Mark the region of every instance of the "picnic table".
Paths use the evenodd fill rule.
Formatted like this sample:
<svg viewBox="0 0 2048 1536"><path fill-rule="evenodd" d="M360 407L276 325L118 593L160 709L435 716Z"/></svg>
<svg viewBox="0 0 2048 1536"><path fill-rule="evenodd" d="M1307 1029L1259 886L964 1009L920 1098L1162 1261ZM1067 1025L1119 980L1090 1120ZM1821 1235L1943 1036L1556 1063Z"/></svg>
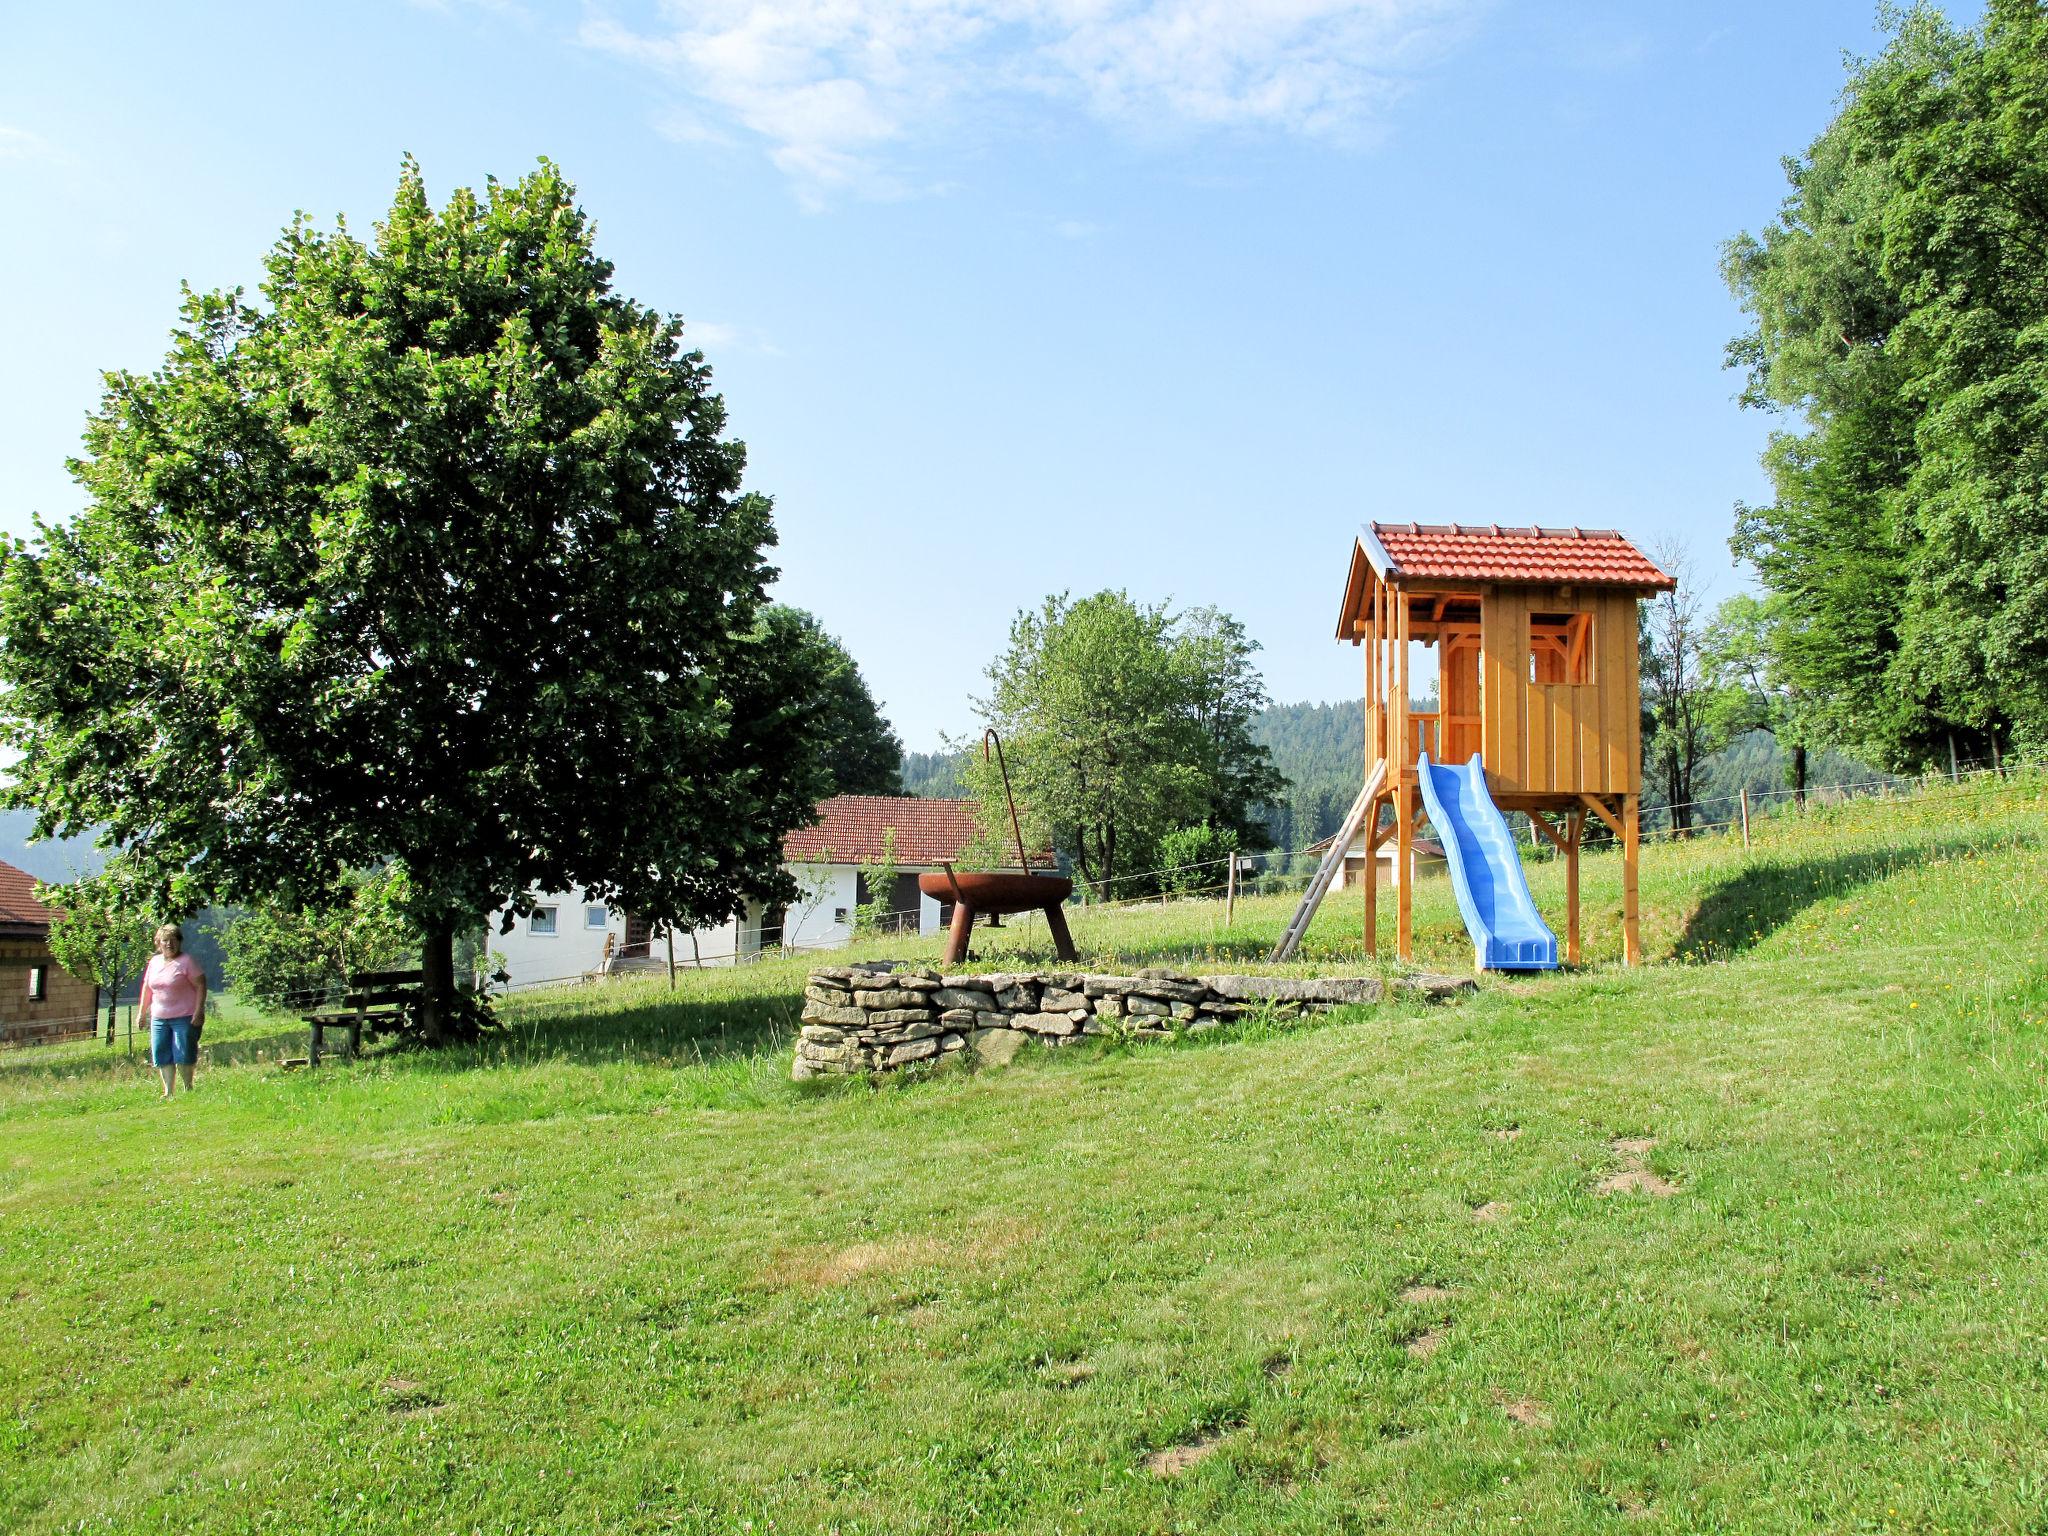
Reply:
<svg viewBox="0 0 2048 1536"><path fill-rule="evenodd" d="M421 969L359 972L347 977L344 995L338 1002L302 1016L310 1029L309 1064L318 1066L328 1030L345 1030L349 1057L353 1058L360 1054L363 1038L397 1030L410 1020L424 1000L424 973Z"/></svg>

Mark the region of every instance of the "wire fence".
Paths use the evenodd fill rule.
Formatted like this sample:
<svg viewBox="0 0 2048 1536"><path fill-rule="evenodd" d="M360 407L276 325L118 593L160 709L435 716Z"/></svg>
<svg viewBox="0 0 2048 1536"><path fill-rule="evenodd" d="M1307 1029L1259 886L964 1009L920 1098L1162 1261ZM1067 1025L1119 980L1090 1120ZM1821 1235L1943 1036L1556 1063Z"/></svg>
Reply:
<svg viewBox="0 0 2048 1536"><path fill-rule="evenodd" d="M1076 882L1084 898L1077 911L1090 914L1194 900L1216 901L1229 892L1228 865L1236 858L1242 878L1235 889L1244 897L1299 893L1315 875L1316 862L1295 867L1291 861L1325 853L1333 839L1324 838L1299 847L1227 854L1204 860L1125 873L1091 883ZM1780 813L1788 804L1798 810L1820 809L1862 798L1909 798L1968 782L2007 780L2017 789L2039 792L2042 766L2010 761L1959 763L1950 771L1914 777L1890 775L1843 783L1747 790L1746 797L1752 823ZM1645 845L1740 831L1745 791L1738 790L1650 808L1667 816L1663 824L1642 827L1638 836ZM677 971L755 964L786 956L845 949L852 935L836 933L764 943L752 951L740 946L713 955L676 956ZM519 981L500 990L519 992L592 980L604 972L585 971L570 975ZM914 932L922 931L923 905L877 914L878 928L897 918ZM616 969L608 974L665 973L665 964L653 960ZM1141 894L1112 898L1099 894L1100 888L1139 883L1146 887ZM1169 879L1221 868L1226 877L1194 884ZM1540 858L1561 856L1530 828L1531 845ZM1668 814L1681 809L1703 813L1682 825ZM1013 918L1022 926L1041 918L1033 911Z"/></svg>

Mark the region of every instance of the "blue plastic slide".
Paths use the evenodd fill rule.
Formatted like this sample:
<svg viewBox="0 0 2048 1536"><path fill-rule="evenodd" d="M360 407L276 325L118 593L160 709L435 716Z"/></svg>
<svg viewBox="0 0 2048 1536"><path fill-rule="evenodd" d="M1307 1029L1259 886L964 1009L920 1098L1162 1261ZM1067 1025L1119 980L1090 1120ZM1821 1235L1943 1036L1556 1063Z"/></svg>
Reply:
<svg viewBox="0 0 2048 1536"><path fill-rule="evenodd" d="M1426 752L1418 757L1417 777L1428 816L1444 848L1458 904L1475 946L1476 967L1497 970L1530 970L1558 968L1557 939L1541 919L1531 897L1514 840L1489 793L1478 754L1462 767L1432 764Z"/></svg>

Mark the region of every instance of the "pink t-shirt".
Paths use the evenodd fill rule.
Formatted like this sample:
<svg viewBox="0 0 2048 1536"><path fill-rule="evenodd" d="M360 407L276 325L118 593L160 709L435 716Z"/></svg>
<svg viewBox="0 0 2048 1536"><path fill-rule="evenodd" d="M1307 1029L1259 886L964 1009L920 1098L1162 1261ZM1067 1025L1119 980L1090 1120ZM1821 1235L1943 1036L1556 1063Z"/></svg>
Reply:
<svg viewBox="0 0 2048 1536"><path fill-rule="evenodd" d="M197 1011L203 979L203 970L190 955L182 953L176 957L168 959L160 955L153 956L147 964L144 981L151 997L150 1014L152 1018L170 1018L189 1017Z"/></svg>

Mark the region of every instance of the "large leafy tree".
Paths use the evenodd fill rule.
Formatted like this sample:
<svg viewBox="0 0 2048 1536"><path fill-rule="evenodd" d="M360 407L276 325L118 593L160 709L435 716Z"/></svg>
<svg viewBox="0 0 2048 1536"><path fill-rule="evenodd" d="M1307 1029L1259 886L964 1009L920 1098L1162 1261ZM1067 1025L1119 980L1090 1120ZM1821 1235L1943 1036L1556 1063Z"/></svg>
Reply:
<svg viewBox="0 0 2048 1536"><path fill-rule="evenodd" d="M815 739L828 794L901 795L904 758L902 743L883 714L851 654L810 612L778 603L765 610L764 619L771 643L785 653L792 673L804 687L817 690L820 716Z"/></svg>
<svg viewBox="0 0 2048 1536"><path fill-rule="evenodd" d="M662 873L675 916L718 921L748 897L787 898L779 839L811 812L815 782L800 749L810 718L781 688L787 671L759 637L771 506L741 486L745 455L680 324L617 294L570 186L554 166L431 206L417 165L406 161L391 211L370 240L298 219L269 253L260 303L237 291L187 293L168 357L153 374L113 373L72 470L90 498L82 514L12 551L0 582L4 739L19 752L9 801L37 811L39 836L100 829L147 878L200 899L292 905L319 901L348 868L403 867L406 919L423 933L430 1037L450 1029L454 932L535 888L624 893Z"/></svg>
<svg viewBox="0 0 2048 1536"><path fill-rule="evenodd" d="M1085 882L1105 898L1139 894L1150 887L1162 840L1175 829L1207 823L1232 835L1250 827L1257 801L1285 791L1265 749L1250 740L1250 714L1264 698L1241 628L1226 616L1201 609L1183 617L1107 590L1079 600L1057 595L1014 619L1008 647L989 669L992 691L978 706L1006 743L1014 788L1034 841L1046 838L1070 858ZM1008 830L995 768L976 755L968 760L968 779L984 802L986 826Z"/></svg>
<svg viewBox="0 0 2048 1536"><path fill-rule="evenodd" d="M1764 459L1776 492L1772 505L1741 509L1735 544L1792 614L1774 633L1782 677L1807 700L1816 730L1891 767L1941 762L1955 743L1971 754L2048 744L2048 12L2035 0L1991 0L1981 29L1961 31L1924 6L1903 14L1885 51L1854 69L1837 116L1803 158L1788 164L1791 192L1773 224L1728 246L1725 273L1754 326L1731 346L1731 361L1747 369L1746 403L1785 415Z"/></svg>

